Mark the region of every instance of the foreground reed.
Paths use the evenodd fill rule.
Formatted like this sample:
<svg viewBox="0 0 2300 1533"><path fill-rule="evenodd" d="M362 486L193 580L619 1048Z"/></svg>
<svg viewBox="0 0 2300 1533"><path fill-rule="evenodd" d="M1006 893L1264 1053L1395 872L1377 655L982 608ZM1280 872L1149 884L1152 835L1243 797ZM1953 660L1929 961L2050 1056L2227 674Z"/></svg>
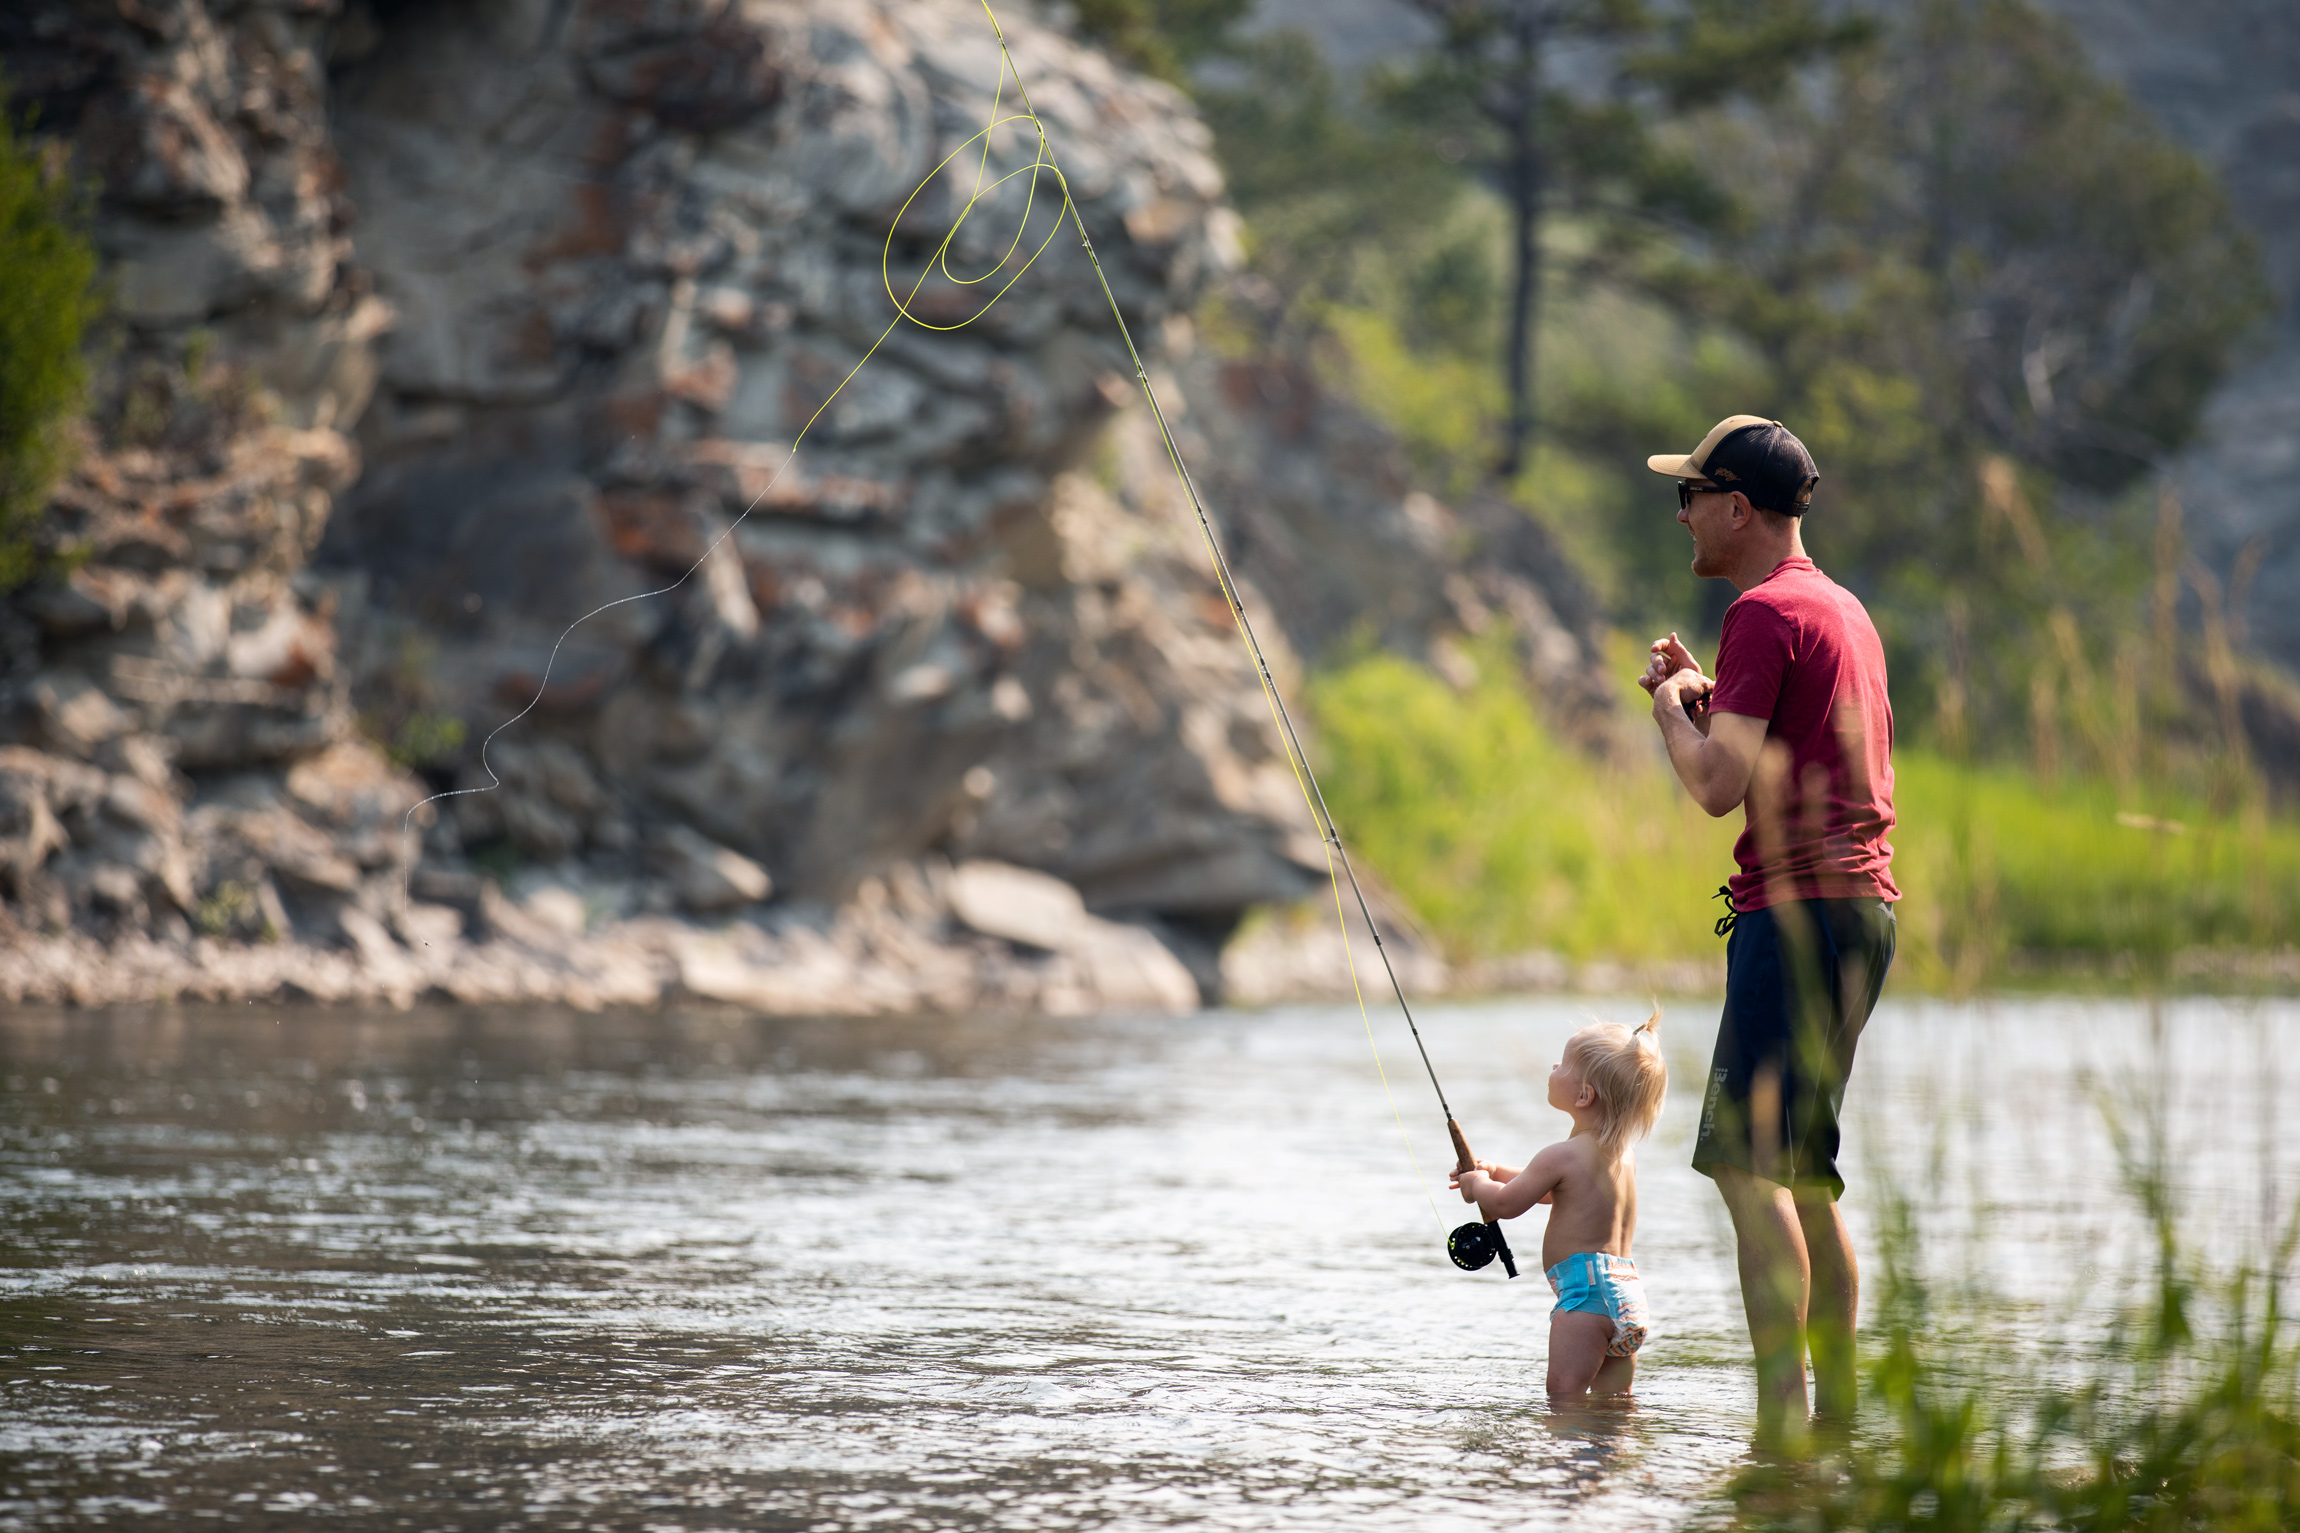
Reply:
<svg viewBox="0 0 2300 1533"><path fill-rule="evenodd" d="M2246 1262L2214 1268L2209 1253L2182 1240L2159 1134L2137 1140L2112 1116L2128 1191L2155 1237L2152 1267L2103 1335L2039 1351L1988 1327L1939 1314L1918 1263L1918 1223L1905 1199L1887 1205L1876 1265L1879 1322L1860 1429L1812 1462L1763 1461L1745 1470L1730 1489L1737 1525L1755 1530L2043 1530L2247 1533L2300 1528L2300 1342L2281 1305L2300 1224L2294 1222Z"/></svg>

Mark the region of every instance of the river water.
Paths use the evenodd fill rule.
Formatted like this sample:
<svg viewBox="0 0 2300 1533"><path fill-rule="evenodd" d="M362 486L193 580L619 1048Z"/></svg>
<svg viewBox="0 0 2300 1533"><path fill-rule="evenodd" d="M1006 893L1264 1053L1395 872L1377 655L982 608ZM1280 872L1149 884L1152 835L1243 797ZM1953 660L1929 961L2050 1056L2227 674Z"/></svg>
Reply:
<svg viewBox="0 0 2300 1533"><path fill-rule="evenodd" d="M1513 1235L1524 1279L1447 1265L1443 1127L1399 1023L1375 1017L1411 1156L1353 1009L1317 1008L1172 1021L1003 1019L798 1023L724 1015L244 1008L0 1015L0 1526L732 1528L1667 1528L1708 1519L1748 1444L1752 1400L1726 1227L1710 1185L1684 1166L1715 1006L1687 1001L1665 1021L1674 1085L1661 1126L1641 1154L1640 1260L1656 1319L1633 1409L1553 1414L1540 1398L1547 1321L1537 1211ZM1888 1002L1869 1029L1849 1106L1849 1214L1867 1252L1884 1184L1919 1206L1925 1260L1984 1284L2009 1312L2081 1327L2146 1257L2107 1124L2157 1122L2190 1209L2217 1250L2247 1243L2300 1185L2299 1069L2280 1071L2273 1043L2300 1023L2294 1002L2015 1002L1959 1007ZM1430 1008L1423 1031L1478 1153L1512 1161L1560 1134L1540 1084L1565 1035L1591 1015L1636 1021L1633 1002L1554 999Z"/></svg>

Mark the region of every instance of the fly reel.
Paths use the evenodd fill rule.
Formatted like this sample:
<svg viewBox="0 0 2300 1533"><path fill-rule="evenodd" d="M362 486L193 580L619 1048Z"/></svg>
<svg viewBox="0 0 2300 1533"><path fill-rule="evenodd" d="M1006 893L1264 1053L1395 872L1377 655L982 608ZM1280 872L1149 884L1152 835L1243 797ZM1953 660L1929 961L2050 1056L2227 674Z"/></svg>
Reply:
<svg viewBox="0 0 2300 1533"><path fill-rule="evenodd" d="M1513 1257L1499 1224L1473 1221L1458 1227L1448 1237L1447 1248L1450 1259L1460 1269L1473 1272L1488 1267L1498 1256L1510 1278L1519 1276Z"/></svg>

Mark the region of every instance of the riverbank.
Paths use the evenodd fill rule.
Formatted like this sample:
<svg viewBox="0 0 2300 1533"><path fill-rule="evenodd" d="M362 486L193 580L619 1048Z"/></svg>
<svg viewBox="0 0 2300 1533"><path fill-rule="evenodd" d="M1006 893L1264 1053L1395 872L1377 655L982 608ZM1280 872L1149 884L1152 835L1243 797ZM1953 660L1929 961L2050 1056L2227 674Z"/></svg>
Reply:
<svg viewBox="0 0 2300 1533"><path fill-rule="evenodd" d="M558 1004L584 1011L705 1001L774 1016L855 1016L979 1012L1186 1014L1215 1003L1250 1006L1345 999L1352 993L1351 957L1369 1003L1389 1005L1389 986L1362 922L1353 921L1347 950L1339 927L1313 905L1257 918L1224 946L1160 923L1107 920L1089 913L1070 885L1017 866L981 862L901 864L886 877L865 880L844 906L766 905L718 922L625 910L620 888L531 875L507 885L474 877L461 903L414 900L377 915L352 907L339 915L343 944L127 933L106 944L82 933L18 937L0 953L0 1003L93 1006L190 1001L279 1001L408 1008L419 1003ZM1385 916L1385 938L1401 982L1413 998L1520 993L1696 993L1721 989L1722 964L1577 962L1547 951L1453 964Z"/></svg>
<svg viewBox="0 0 2300 1533"><path fill-rule="evenodd" d="M17 937L0 950L0 1004L86 1007L208 1001L411 1007L419 1004L562 1005L584 1012L710 1002L769 1016L851 1017L989 1012L1187 1014L1215 1004L1249 1008L1350 1000L1354 981L1370 1007L1390 1008L1390 986L1362 922L1352 919L1347 946L1327 902L1257 915L1220 948L1172 928L1098 918L1059 880L1000 864L902 865L839 908L765 906L717 923L654 913L617 914L613 890L533 878L509 887L478 879L469 908L417 900L382 916L346 911L343 945L128 934L106 944L81 933ZM1630 961L1538 951L1456 962L1384 911L1386 948L1409 999L1568 994L1712 1000L1723 993L1723 954ZM1992 992L2100 995L2160 990L2194 994L2300 995L2300 949L2241 951L2196 947L2163 955L2015 952L2004 956ZM1940 993L1939 974L1904 964L1893 980L1897 994Z"/></svg>
<svg viewBox="0 0 2300 1533"><path fill-rule="evenodd" d="M336 915L344 942L325 946L275 934L272 940L236 941L201 935L153 938L132 930L106 944L78 932L20 939L0 954L0 1000L93 1005L180 1000L295 1000L411 1006L421 999L473 1004L556 1003L587 1011L684 999L726 1002L769 1015L859 1015L992 1009L1074 1014L1102 1011L1188 1012L1199 1007L1201 987L1188 966L1148 928L1094 917L1072 887L1045 875L995 862L900 864L886 877L863 880L852 898L836 909L793 902L710 923L640 910L629 887L584 880L575 868L559 876L531 874L506 884L476 876L415 880L416 891L446 898L398 900L380 911L348 906Z"/></svg>

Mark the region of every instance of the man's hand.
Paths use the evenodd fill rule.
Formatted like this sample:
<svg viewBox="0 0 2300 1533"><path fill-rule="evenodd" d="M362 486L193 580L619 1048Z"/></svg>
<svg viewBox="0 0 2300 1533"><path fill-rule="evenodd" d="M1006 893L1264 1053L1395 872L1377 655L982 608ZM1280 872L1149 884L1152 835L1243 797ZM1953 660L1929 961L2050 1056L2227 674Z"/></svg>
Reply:
<svg viewBox="0 0 2300 1533"><path fill-rule="evenodd" d="M1688 671L1700 676L1698 662L1673 631L1664 639L1656 640L1651 644L1648 665L1639 678L1639 685L1651 695L1663 681L1681 672Z"/></svg>
<svg viewBox="0 0 2300 1533"><path fill-rule="evenodd" d="M1715 689L1716 681L1693 670L1682 670L1667 677L1651 688L1656 711L1673 707L1681 707L1690 715Z"/></svg>
<svg viewBox="0 0 2300 1533"><path fill-rule="evenodd" d="M1480 1163L1480 1167L1467 1171L1455 1171L1449 1175L1448 1188L1459 1191L1465 1203L1477 1204L1479 1187L1493 1185L1493 1179Z"/></svg>

